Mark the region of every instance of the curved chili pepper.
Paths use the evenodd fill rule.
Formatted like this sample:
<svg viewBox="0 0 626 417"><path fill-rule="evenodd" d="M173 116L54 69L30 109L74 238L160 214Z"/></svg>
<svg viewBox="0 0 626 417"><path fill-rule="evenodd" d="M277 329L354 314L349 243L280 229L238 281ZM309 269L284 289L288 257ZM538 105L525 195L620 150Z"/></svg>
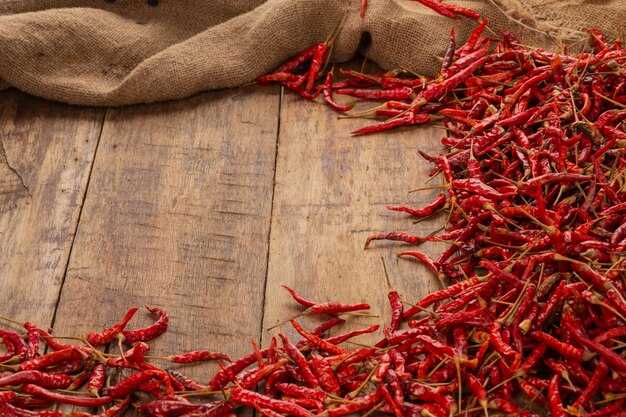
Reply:
<svg viewBox="0 0 626 417"><path fill-rule="evenodd" d="M126 314L122 320L111 327L100 333L89 333L86 335L86 339L89 343L91 345L96 347L107 344L114 340L117 335L122 332L127 323L130 321L138 309L138 307L132 307Z"/></svg>
<svg viewBox="0 0 626 417"><path fill-rule="evenodd" d="M304 330L295 320L291 320L291 324L298 333L310 341L314 345L319 349L323 350L330 353L337 354L342 354L347 352L347 351L327 341L322 339L315 335Z"/></svg>
<svg viewBox="0 0 626 417"><path fill-rule="evenodd" d="M340 112L346 112L352 109L354 105L341 105L337 103L333 100L332 93L333 89L332 84L333 79L332 72L328 72L325 82L323 86L323 95L324 99L329 106L334 110Z"/></svg>
<svg viewBox="0 0 626 417"><path fill-rule="evenodd" d="M400 211L405 212L415 216L422 217L426 217L432 215L437 210L444 206L447 201L447 197L443 194L439 194L433 202L420 209L413 209L408 207L402 206L387 206L387 210Z"/></svg>
<svg viewBox="0 0 626 417"><path fill-rule="evenodd" d="M9 331L0 329L0 337L4 340L6 344L10 343L11 344L16 355L20 357L21 359L25 359L28 355L28 348L19 334Z"/></svg>
<svg viewBox="0 0 626 417"><path fill-rule="evenodd" d="M143 342L151 340L164 333L167 329L169 322L169 317L163 309L157 307L151 308L145 305L145 307L150 313L159 315L159 319L152 325L142 329L128 330L122 330L122 333L127 343L132 344L143 341Z"/></svg>

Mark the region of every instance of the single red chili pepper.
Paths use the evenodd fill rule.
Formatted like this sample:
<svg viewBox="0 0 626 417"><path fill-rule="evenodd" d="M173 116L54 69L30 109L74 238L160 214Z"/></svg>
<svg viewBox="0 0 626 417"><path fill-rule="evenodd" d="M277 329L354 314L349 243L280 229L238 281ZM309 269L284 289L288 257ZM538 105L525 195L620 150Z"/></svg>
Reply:
<svg viewBox="0 0 626 417"><path fill-rule="evenodd" d="M319 382L312 371L308 362L304 356L289 340L286 336L281 333L278 335L281 339L286 352L295 362L299 368L302 376L310 388L316 388L319 386Z"/></svg>
<svg viewBox="0 0 626 417"><path fill-rule="evenodd" d="M207 389L207 387L199 384L190 378L177 371L169 369L167 373L171 375L173 379L177 381L185 387L185 388L196 391L202 391Z"/></svg>
<svg viewBox="0 0 626 417"><path fill-rule="evenodd" d="M236 403L255 408L258 407L265 408L280 413L292 415L298 417L312 417L315 415L307 410L297 405L287 401L279 400L251 391L235 387L230 390L230 399Z"/></svg>
<svg viewBox="0 0 626 417"><path fill-rule="evenodd" d="M552 315L556 309L558 305L562 300L564 289L567 283L564 279L563 281L560 281L557 287L552 294L546 301L538 314L533 327L537 329L543 329L545 324Z"/></svg>
<svg viewBox="0 0 626 417"><path fill-rule="evenodd" d="M361 348L353 352L347 352L346 354L339 356L335 356L338 360L338 364L333 365L340 370L348 368L352 365L360 363L368 359L377 352L375 348ZM331 358L327 359L332 363Z"/></svg>
<svg viewBox="0 0 626 417"><path fill-rule="evenodd" d="M221 390L228 383L232 381L231 375L235 375L242 371L249 366L256 362L257 354L253 352L234 361L229 365L224 367L213 376L208 385L210 390L214 391ZM262 349L261 353L264 358L269 354L269 349Z"/></svg>
<svg viewBox="0 0 626 417"><path fill-rule="evenodd" d="M406 387L406 393L410 399L420 400L419 401L436 403L439 407L450 410L450 401L449 403L447 392L442 391L438 388L432 387L409 380L405 381ZM449 385L453 387L454 383Z"/></svg>
<svg viewBox="0 0 626 417"><path fill-rule="evenodd" d="M339 395L341 391L339 384L330 364L323 358L314 353L311 356L311 367L322 388L328 392L335 395Z"/></svg>
<svg viewBox="0 0 626 417"><path fill-rule="evenodd" d="M164 333L167 329L169 322L169 317L163 309L156 307L152 308L145 306L150 313L159 315L159 319L152 325L142 329L130 330L124 330L120 333L124 336L126 343L133 344L137 342L151 340Z"/></svg>
<svg viewBox="0 0 626 417"><path fill-rule="evenodd" d="M114 399L110 396L105 396L97 398L83 397L72 396L51 391L36 385L30 384L26 384L21 388L25 393L49 399L63 404L67 404L85 407L96 407L110 403Z"/></svg>
<svg viewBox="0 0 626 417"><path fill-rule="evenodd" d="M283 289L284 288L291 294L295 301L296 301L302 305L307 307L311 307L317 304L316 302L310 301L305 299L299 295L296 291L285 285L282 285Z"/></svg>
<svg viewBox="0 0 626 417"><path fill-rule="evenodd" d="M398 257L406 256L410 256L415 258L419 260L427 267L436 275L439 276L440 272L439 269L433 260L427 255L421 252L417 251L406 251L397 254Z"/></svg>
<svg viewBox="0 0 626 417"><path fill-rule="evenodd" d="M584 351L569 344L560 341L554 337L546 333L540 331L530 332L530 336L542 343L543 343L548 347L558 353L563 357L572 359L576 361L583 361Z"/></svg>
<svg viewBox="0 0 626 417"><path fill-rule="evenodd" d="M375 332L379 329L380 325L374 325L365 328L352 331L339 335L327 338L326 341L335 345L346 341L350 339L360 335L367 334Z"/></svg>
<svg viewBox="0 0 626 417"><path fill-rule="evenodd" d="M345 323L345 320L337 317L334 317L324 322L310 332L316 336L320 336L327 331L336 326ZM310 345L309 344L308 340L300 340L296 345L297 348L301 350L306 346ZM334 343L334 341L330 343L337 344L341 342Z"/></svg>
<svg viewBox="0 0 626 417"><path fill-rule="evenodd" d="M613 328L609 329L600 334L593 339L594 342L603 342L610 339L617 339L621 337L626 336L626 326L620 326Z"/></svg>
<svg viewBox="0 0 626 417"><path fill-rule="evenodd" d="M452 63L456 49L456 39L454 25L451 28L449 39L449 43L443 58L440 72L443 73L449 68Z"/></svg>
<svg viewBox="0 0 626 417"><path fill-rule="evenodd" d="M477 46L480 42L482 38L481 36L486 26L487 26L488 20L484 19L482 23L474 29L468 38L464 45L457 49L455 53L456 56L460 57L465 55L476 49Z"/></svg>
<svg viewBox="0 0 626 417"><path fill-rule="evenodd" d="M560 376L557 374L550 379L550 382L548 388L548 402L550 410L552 416L557 417L566 417L567 415L564 410L559 390L559 386Z"/></svg>
<svg viewBox="0 0 626 417"><path fill-rule="evenodd" d="M481 282L479 277L475 275L466 280L450 286L446 288L430 294L425 297L418 302L415 307L410 308L404 312L404 319L408 318L422 311L426 308L435 303L454 296L466 289L471 287Z"/></svg>
<svg viewBox="0 0 626 417"><path fill-rule="evenodd" d="M379 403L383 396L382 392L378 388L376 390L362 397L358 397L349 403L344 403L335 408L329 409L327 411L329 417L337 417L370 410Z"/></svg>
<svg viewBox="0 0 626 417"><path fill-rule="evenodd" d="M170 378L166 372L158 370L144 370L133 374L111 387L107 389L109 401L112 399L117 399L126 397L137 390L143 384L155 378L159 379Z"/></svg>
<svg viewBox="0 0 626 417"><path fill-rule="evenodd" d="M10 417L63 417L63 411L43 410L38 410L36 411L20 408L12 404L5 404L0 406L0 410L3 416Z"/></svg>
<svg viewBox="0 0 626 417"><path fill-rule="evenodd" d="M444 5L448 10L452 11L455 15L459 15L467 17L475 20L479 20L482 18L479 13L469 8L454 4L448 3ZM416 0L421 1L422 0Z"/></svg>
<svg viewBox="0 0 626 417"><path fill-rule="evenodd" d="M386 233L381 233L368 237L364 246L364 249L367 249L371 241L376 240L384 240L401 241L412 245L416 245L423 241L417 236L410 235L405 233L395 232L388 232Z"/></svg>
<svg viewBox="0 0 626 417"><path fill-rule="evenodd" d="M228 362L232 362L232 359L227 355L219 352L215 352L204 350L194 351L181 354L173 355L165 357L166 359L171 361L175 363L179 363L183 364L196 362L200 361L215 360L224 360Z"/></svg>
<svg viewBox="0 0 626 417"><path fill-rule="evenodd" d="M430 85L413 100L412 106L418 107L430 101L435 101L439 99L448 91L450 91L457 87L467 79L473 72L479 68L491 58L486 56L479 59L450 77L439 83Z"/></svg>
<svg viewBox="0 0 626 417"><path fill-rule="evenodd" d="M397 417L404 417L403 404L403 400L402 404L398 403L385 387L385 386L382 382L378 382L378 390L380 390L386 403L391 409L392 413Z"/></svg>
<svg viewBox="0 0 626 417"><path fill-rule="evenodd" d="M13 347L15 354L21 358L21 359L25 359L28 355L28 348L19 334L14 332L9 331L0 329L0 337L4 340L6 344L10 343Z"/></svg>
<svg viewBox="0 0 626 417"><path fill-rule="evenodd" d="M308 92L312 91L314 83L320 76L319 73L322 67L328 51L328 46L324 43L318 44L312 57L311 64L308 71L307 76L307 80L305 88L305 91Z"/></svg>
<svg viewBox="0 0 626 417"><path fill-rule="evenodd" d="M123 331L126 325L132 318L138 309L138 307L132 307L126 314L122 320L118 323L100 333L89 333L86 335L86 339L90 345L97 347L110 343L119 333Z"/></svg>
<svg viewBox="0 0 626 417"><path fill-rule="evenodd" d="M24 326L28 333L28 350L27 354L29 359L35 358L39 353L40 332L38 327L28 322L25 322Z"/></svg>
<svg viewBox="0 0 626 417"><path fill-rule="evenodd" d="M583 391L573 404L574 407L579 406L586 407L591 398L601 387L602 383L605 379L608 374L609 370L608 366L605 362L601 360L596 367L593 374L590 382L588 383Z"/></svg>
<svg viewBox="0 0 626 417"><path fill-rule="evenodd" d="M73 380L70 376L63 374L50 374L36 370L26 370L3 376L0 377L0 387L7 386L15 386L25 384L33 384L45 388L51 388L64 389L70 386Z"/></svg>
<svg viewBox="0 0 626 417"><path fill-rule="evenodd" d="M410 112L404 116L390 119L379 123L354 130L351 134L354 135L358 135L381 132L398 127L427 123L432 120L431 115L423 113L414 113Z"/></svg>
<svg viewBox="0 0 626 417"><path fill-rule="evenodd" d="M71 414L71 417L114 417L118 416L127 408L130 403L130 396L124 400L108 408L101 413L94 416L94 415L87 413L73 411Z"/></svg>
<svg viewBox="0 0 626 417"><path fill-rule="evenodd" d="M341 105L337 103L333 100L332 94L333 88L332 86L333 76L331 72L329 72L326 77L325 82L323 86L323 96L327 104L334 110L340 112L346 112L352 109L354 105Z"/></svg>
<svg viewBox="0 0 626 417"><path fill-rule="evenodd" d="M327 341L322 339L315 335L304 330L295 320L291 320L291 324L297 332L308 340L319 349L333 354L342 354L347 352L347 351Z"/></svg>
<svg viewBox="0 0 626 417"><path fill-rule="evenodd" d="M317 44L308 48L295 56L276 69L275 73L288 73L292 72L298 68L302 64L313 57L313 56L318 46Z"/></svg>
<svg viewBox="0 0 626 417"><path fill-rule="evenodd" d="M420 209L414 209L404 206L387 206L388 210L400 211L408 213L415 216L422 217L426 217L431 215L446 204L448 198L443 194L439 194L433 202L424 207Z"/></svg>
<svg viewBox="0 0 626 417"><path fill-rule="evenodd" d="M352 88L346 88L335 90L335 94L346 95L362 99L375 100L406 100L412 97L414 93L412 88L408 87L402 87L397 89L387 90L375 90Z"/></svg>
<svg viewBox="0 0 626 417"><path fill-rule="evenodd" d="M88 382L87 387L87 391L94 396L98 396L101 390L104 386L106 375L106 366L102 363L97 363L94 367L91 372Z"/></svg>
<svg viewBox="0 0 626 417"><path fill-rule="evenodd" d="M606 407L599 409L594 412L588 413L584 415L587 417L603 417L607 416L616 417L623 417L623 415L619 415L620 411L623 414L625 399L619 399L612 404Z"/></svg>
<svg viewBox="0 0 626 417"><path fill-rule="evenodd" d="M11 405L12 405L18 408L32 409L41 408L45 408L50 406L54 403L51 401L43 398L29 397L17 397L11 401Z"/></svg>
<svg viewBox="0 0 626 417"><path fill-rule="evenodd" d="M256 388L258 384L266 379L278 370L284 367L288 363L288 359L282 359L272 364L266 365L249 371L250 373L245 372L240 374L239 376L234 379L237 385L245 389L252 389Z"/></svg>
<svg viewBox="0 0 626 417"><path fill-rule="evenodd" d="M481 58L485 56L489 51L489 45L484 46L471 52L456 60L445 73L444 76L449 77L457 73L462 69L466 67Z"/></svg>
<svg viewBox="0 0 626 417"><path fill-rule="evenodd" d="M370 305L366 303L347 304L336 302L325 302L316 304L306 310L311 312L315 314L329 314L333 315L370 309Z"/></svg>
<svg viewBox="0 0 626 417"><path fill-rule="evenodd" d="M503 355L507 360L513 360L513 365L512 363L509 370L514 371L521 365L521 358L520 354L512 349L508 344L504 342L501 332L502 325L496 321L494 321L490 329L489 336L490 334L489 341L494 350Z"/></svg>
<svg viewBox="0 0 626 417"><path fill-rule="evenodd" d="M502 200L507 199L511 197L511 193L504 194L497 191L493 188L478 179L474 178L469 178L467 179L460 179L452 180L451 187L456 190L464 191L472 193L494 200Z"/></svg>
<svg viewBox="0 0 626 417"><path fill-rule="evenodd" d="M484 410L487 416L488 400L488 396L487 392L480 381L476 377L470 373L466 373L466 378L467 386L474 396L478 401L480 405Z"/></svg>
<svg viewBox="0 0 626 417"><path fill-rule="evenodd" d="M403 313L404 309L403 304L397 291L393 290L390 282L388 276L387 276L388 294L388 298L392 312L390 322L390 328L392 332L397 331L400 327L402 320ZM386 272L386 266L385 269Z"/></svg>
<svg viewBox="0 0 626 417"><path fill-rule="evenodd" d="M446 5L435 0L414 0L433 10L443 16L453 18L457 17L454 11L450 10Z"/></svg>
<svg viewBox="0 0 626 417"><path fill-rule="evenodd" d="M279 83L292 82L297 81L301 76L287 72L276 72L276 73L260 76L256 78L256 82L262 85L267 85L273 83Z"/></svg>
<svg viewBox="0 0 626 417"><path fill-rule="evenodd" d="M29 370L43 369L60 363L61 362L75 360L85 360L89 355L84 351L71 346L70 348L58 351L55 351L50 353L21 363L19 368L24 371Z"/></svg>
<svg viewBox="0 0 626 417"><path fill-rule="evenodd" d="M275 385L278 390L286 394L295 398L310 398L322 402L327 399L328 395L324 392L319 390L314 389L289 383L284 383L280 382Z"/></svg>

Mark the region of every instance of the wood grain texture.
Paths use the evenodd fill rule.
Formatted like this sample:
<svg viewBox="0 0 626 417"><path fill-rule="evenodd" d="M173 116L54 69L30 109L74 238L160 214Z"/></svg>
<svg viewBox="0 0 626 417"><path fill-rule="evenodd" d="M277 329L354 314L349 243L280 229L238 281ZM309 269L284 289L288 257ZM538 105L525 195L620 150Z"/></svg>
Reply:
<svg viewBox="0 0 626 417"><path fill-rule="evenodd" d="M30 321L44 327L51 325L73 238L103 118L104 109L86 108L53 103L13 91L0 92L0 278L3 285L0 295L0 315Z"/></svg>
<svg viewBox="0 0 626 417"><path fill-rule="evenodd" d="M337 115L321 104L308 102L287 93L282 108L269 260L264 330L302 310L279 285L287 284L297 289L307 298L321 301L368 302L373 306L371 312L381 317L352 319L339 331L368 325L388 323L390 316L386 295L388 291L380 257L384 257L392 284L406 300L413 301L439 287L436 278L422 266L408 260L397 259L395 254L409 246L396 244L375 242L364 253L363 246L367 236L383 231L402 231L425 236L437 228L437 222L429 221L414 225L408 215L386 211L386 204L401 204L419 206L431 201L438 192L434 190L408 195L409 190L422 186L431 168L418 154L418 150L436 154L441 132L433 128L414 128L361 137L352 137L349 132L375 121L360 119L338 119ZM381 332L370 337L360 337L359 342L370 342L381 338ZM434 255L438 248L424 245L419 249ZM264 343L279 330L264 333ZM321 320L301 319L312 327ZM288 324L282 328L293 336ZM439 178L432 183L442 183Z"/></svg>
<svg viewBox="0 0 626 417"><path fill-rule="evenodd" d="M251 350L250 339L259 339L273 185L278 104L277 89L250 88L208 93L180 101L110 110L107 115L57 314L56 334L79 334L104 328L118 321L129 307L147 304L164 308L170 315L170 326L167 333L153 342L152 354L169 354L200 349L220 350L236 356ZM210 373L205 365L186 370L189 376L206 383ZM142 327L155 320L143 309L129 327Z"/></svg>

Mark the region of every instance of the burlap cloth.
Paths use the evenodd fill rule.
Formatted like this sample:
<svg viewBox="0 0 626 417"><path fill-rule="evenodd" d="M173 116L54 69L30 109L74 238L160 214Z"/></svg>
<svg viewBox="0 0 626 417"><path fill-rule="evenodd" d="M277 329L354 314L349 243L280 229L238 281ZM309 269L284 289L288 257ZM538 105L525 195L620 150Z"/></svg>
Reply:
<svg viewBox="0 0 626 417"><path fill-rule="evenodd" d="M464 40L476 23L465 19L453 20L440 16L416 2L408 0L369 0L364 20L359 17L360 0L150 0L0 0L0 88L12 86L34 95L69 103L105 106L114 106L179 98L204 90L242 85L275 68L280 63L310 45L325 40L346 15L345 22L335 44L333 55L335 61L348 60L359 51L384 68L400 67L427 74L434 72L438 64L434 57L445 51L451 25L455 25L459 40ZM506 28L530 45L558 50L561 38L575 42L584 38L583 30L597 26L611 38L620 33L626 20L626 0L458 0L454 3L473 8L489 19L491 28Z"/></svg>

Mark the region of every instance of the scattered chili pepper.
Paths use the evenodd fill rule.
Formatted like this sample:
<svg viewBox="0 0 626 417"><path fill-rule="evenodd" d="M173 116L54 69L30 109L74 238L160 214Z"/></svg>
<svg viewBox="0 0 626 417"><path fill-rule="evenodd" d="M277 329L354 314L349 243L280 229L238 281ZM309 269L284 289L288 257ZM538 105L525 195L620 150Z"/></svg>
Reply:
<svg viewBox="0 0 626 417"><path fill-rule="evenodd" d="M123 330L122 333L127 343L131 344L142 341L148 341L160 335L166 331L169 323L169 318L167 314L163 309L156 307L152 308L145 306L150 313L159 315L159 319L152 325L143 329L127 330Z"/></svg>
<svg viewBox="0 0 626 417"><path fill-rule="evenodd" d="M138 309L138 307L132 307L126 314L122 320L118 323L100 333L88 333L86 336L87 341L93 346L95 347L107 344L114 340L115 337L124 330L125 326L132 318Z"/></svg>

